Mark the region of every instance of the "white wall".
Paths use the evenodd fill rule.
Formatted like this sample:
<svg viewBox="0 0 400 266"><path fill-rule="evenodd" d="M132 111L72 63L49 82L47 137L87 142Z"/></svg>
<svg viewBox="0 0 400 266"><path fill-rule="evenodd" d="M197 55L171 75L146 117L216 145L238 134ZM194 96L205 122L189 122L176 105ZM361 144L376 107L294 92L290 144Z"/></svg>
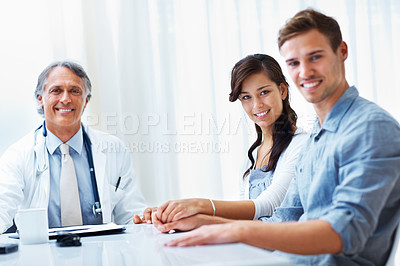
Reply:
<svg viewBox="0 0 400 266"><path fill-rule="evenodd" d="M1 75L0 120L3 129L0 134L0 153L19 138L40 125L41 119L35 110L33 94L38 74L53 60L71 59L82 64L93 82L93 97L85 113L85 121L93 127L117 135L129 145L169 145L169 152L159 152L145 147L142 151L132 148L132 154L144 194L150 204L158 204L168 199L197 196L232 199L237 196L240 165L253 138L252 125L247 126L240 104L228 102L231 67L241 58L251 53L266 53L275 57L286 71L276 45L277 32L284 21L301 9L312 6L336 18L341 26L344 39L349 44L349 57L346 64L348 83L357 85L361 95L379 104L400 121L400 110L398 106L400 78L400 51L400 5L399 1L332 1L316 0L312 1L270 0L257 1L151 0L147 1L77 0L0 1L0 71ZM309 128L313 119L313 109L292 86L292 105L299 115L301 127ZM211 150L196 153L180 147L174 151L174 144L197 145L204 143L225 145L226 151ZM209 132L207 128L211 120L219 129Z"/></svg>

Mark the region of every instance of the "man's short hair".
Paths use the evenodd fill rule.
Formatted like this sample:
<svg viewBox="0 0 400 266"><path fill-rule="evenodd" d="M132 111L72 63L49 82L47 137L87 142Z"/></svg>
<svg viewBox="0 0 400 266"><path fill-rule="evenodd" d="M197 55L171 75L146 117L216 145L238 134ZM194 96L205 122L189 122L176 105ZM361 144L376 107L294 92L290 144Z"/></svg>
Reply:
<svg viewBox="0 0 400 266"><path fill-rule="evenodd" d="M290 39L300 34L308 31L314 29L318 30L319 32L327 37L330 42L330 45L334 52L336 51L342 41L342 36L340 28L338 22L333 18L325 15L313 9L309 8L299 12L293 17L287 21L283 27L279 30L278 39L278 44L279 50L285 42Z"/></svg>
<svg viewBox="0 0 400 266"><path fill-rule="evenodd" d="M82 66L74 62L70 61L58 61L52 63L44 69L41 73L38 78L38 82L34 94L35 92L35 99L37 100L39 95L43 95L45 85L49 74L54 68L59 67L65 67L69 69L75 74L81 78L84 83L84 84L86 91L86 97L89 101L91 97L91 84L90 80ZM39 114L43 116L44 112L43 107L37 104L37 110Z"/></svg>

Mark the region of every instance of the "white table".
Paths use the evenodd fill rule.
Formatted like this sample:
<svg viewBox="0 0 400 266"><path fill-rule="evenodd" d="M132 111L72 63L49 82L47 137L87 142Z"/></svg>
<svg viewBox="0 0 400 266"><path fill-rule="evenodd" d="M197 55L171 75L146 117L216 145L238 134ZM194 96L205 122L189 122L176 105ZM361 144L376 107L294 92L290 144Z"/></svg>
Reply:
<svg viewBox="0 0 400 266"><path fill-rule="evenodd" d="M100 265L104 266L113 265L150 265L154 266L159 265L248 265L291 265L289 259L277 255L265 250L239 243L233 244L202 246L180 248L176 247L166 247L162 244L169 240L181 236L185 233L163 234L158 231L151 225L146 224L136 225L127 225L125 232L120 234L86 237L81 238L82 246L78 247L57 247L54 239L45 244L33 245L19 245L19 251L9 254L0 254L0 265L27 265L31 266L36 265L44 266L49 265L64 265L81 266ZM8 238L6 234L0 235L0 243L9 242L19 242L19 240Z"/></svg>

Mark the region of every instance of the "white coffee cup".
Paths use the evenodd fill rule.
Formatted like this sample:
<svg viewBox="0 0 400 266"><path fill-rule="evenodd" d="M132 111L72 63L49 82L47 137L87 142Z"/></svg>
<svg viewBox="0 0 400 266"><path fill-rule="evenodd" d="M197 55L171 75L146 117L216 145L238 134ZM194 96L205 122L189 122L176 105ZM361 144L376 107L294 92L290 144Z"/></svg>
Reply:
<svg viewBox="0 0 400 266"><path fill-rule="evenodd" d="M31 209L22 209L17 211L15 218L15 222L18 229L18 233L22 244L38 244L47 243L49 239L48 234L48 223L47 208L33 208Z"/></svg>

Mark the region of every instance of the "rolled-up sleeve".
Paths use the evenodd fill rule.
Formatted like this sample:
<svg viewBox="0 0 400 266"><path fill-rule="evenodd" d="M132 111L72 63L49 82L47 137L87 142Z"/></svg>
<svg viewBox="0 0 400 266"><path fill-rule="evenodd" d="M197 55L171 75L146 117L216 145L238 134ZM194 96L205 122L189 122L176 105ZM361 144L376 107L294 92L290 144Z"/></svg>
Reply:
<svg viewBox="0 0 400 266"><path fill-rule="evenodd" d="M400 137L399 127L387 121L375 121L373 123L361 125L351 130L355 131L341 140L336 150L335 161L338 165L337 170L338 184L333 191L332 205L320 219L329 222L334 230L341 236L343 246L342 253L347 254L354 254L363 250L365 245L380 223L390 223L390 209L398 209L399 203L399 189L400 157ZM353 136L358 136L356 140Z"/></svg>

